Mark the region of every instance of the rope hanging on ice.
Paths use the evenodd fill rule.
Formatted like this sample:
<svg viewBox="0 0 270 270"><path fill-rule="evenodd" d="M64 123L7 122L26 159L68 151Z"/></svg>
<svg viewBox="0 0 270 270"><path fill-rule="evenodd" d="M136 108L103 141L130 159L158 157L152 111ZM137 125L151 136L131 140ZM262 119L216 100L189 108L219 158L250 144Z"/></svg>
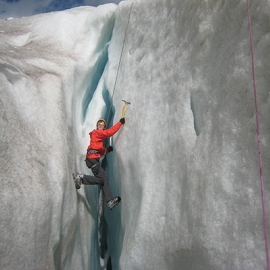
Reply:
<svg viewBox="0 0 270 270"><path fill-rule="evenodd" d="M133 1L130 7L130 9L127 26L126 27L124 38L122 48L118 65L115 82L114 85L112 96L112 99L111 104L109 109L107 119L106 117L106 121L108 124L110 114L113 101L114 93L115 93L116 85L120 68L121 63L122 59L123 52L126 39L127 33L128 28L130 19L131 12L134 1ZM100 188L99 199L99 221L100 221L102 216L103 210L103 194L101 189ZM122 109L122 116L123 118L123 107ZM125 101L125 106L126 108L126 104L127 105ZM124 109L125 111L125 107Z"/></svg>
<svg viewBox="0 0 270 270"><path fill-rule="evenodd" d="M266 211L264 195L264 185L263 172L262 167L263 169L262 160L260 142L260 138L259 119L258 115L257 94L256 85L255 74L254 55L253 46L252 35L252 31L250 13L250 9L249 0L247 0L248 21L249 30L250 42L251 57L252 63L252 77L253 81L254 97L255 106L256 120L257 135L258 153L259 160L260 174L261 195L262 203L263 220L264 234L265 245L267 270L270 270L269 255L268 241L267 228L266 215Z"/></svg>
<svg viewBox="0 0 270 270"><path fill-rule="evenodd" d="M107 124L109 119L110 114L113 101L113 99L115 91L118 78L119 70L120 70L120 66L122 61L122 57L124 49L127 33L128 28L130 20L132 8L134 3L134 0L131 4L129 12L128 21L125 32L122 48L121 52L118 66L117 70L116 77L115 81L112 95L112 99L110 107L107 118Z"/></svg>

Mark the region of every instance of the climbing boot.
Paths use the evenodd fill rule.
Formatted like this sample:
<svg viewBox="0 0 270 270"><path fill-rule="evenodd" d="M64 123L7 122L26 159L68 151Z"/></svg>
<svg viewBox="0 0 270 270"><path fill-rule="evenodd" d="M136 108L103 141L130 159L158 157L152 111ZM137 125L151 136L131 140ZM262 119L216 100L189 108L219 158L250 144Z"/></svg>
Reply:
<svg viewBox="0 0 270 270"><path fill-rule="evenodd" d="M115 198L109 201L108 201L107 205L111 211L119 202L120 204L121 199L122 198L118 196L118 197Z"/></svg>
<svg viewBox="0 0 270 270"><path fill-rule="evenodd" d="M75 184L76 189L80 189L82 182L83 176L85 175L81 174L77 173L78 174L73 174L73 177Z"/></svg>

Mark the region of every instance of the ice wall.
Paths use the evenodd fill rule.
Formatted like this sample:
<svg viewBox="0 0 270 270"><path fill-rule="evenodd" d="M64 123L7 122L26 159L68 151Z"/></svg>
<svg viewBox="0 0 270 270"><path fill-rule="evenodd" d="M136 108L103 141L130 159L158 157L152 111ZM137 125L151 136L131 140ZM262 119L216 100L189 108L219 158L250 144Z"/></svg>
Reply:
<svg viewBox="0 0 270 270"><path fill-rule="evenodd" d="M105 161L113 192L122 197L122 203L112 211L105 210L108 252L106 259L110 254L112 269L169 269L265 269L265 260L253 93L246 1L138 0L97 8L81 8L9 21L0 21L0 84L1 98L0 137L1 145L0 166L1 170L0 223L0 269L99 269L98 216L98 188L85 186L77 192L70 176L75 171L89 173L83 161L89 130L93 129L97 118L111 114L110 123L118 121L121 114L122 98L132 102L126 111L126 124L111 142L115 150ZM269 93L270 74L269 62L270 22L269 1L252 1L251 7L263 161L264 166L266 205L269 214Z"/></svg>
<svg viewBox="0 0 270 270"><path fill-rule="evenodd" d="M265 255L255 117L246 1L209 1L140 0L120 3L112 40L109 49L109 66L108 78L116 76L109 68L118 65L130 8L132 8L121 65L119 77L114 96L117 116L123 98L132 102L126 113L127 124L116 139L117 159L116 165L122 198L121 209L121 225L109 224L111 231L120 231L114 241L119 243L119 263L115 260L115 269L265 269ZM266 202L269 218L269 175L270 171L269 162L269 105L270 63L269 59L270 29L269 1L252 1L251 8L260 123L262 155L264 167Z"/></svg>
<svg viewBox="0 0 270 270"><path fill-rule="evenodd" d="M87 108L103 72L108 57L107 51L114 24L116 5L112 4L95 8L87 7L6 21L0 20L0 92L1 98L0 113L0 169L1 173L0 220L0 269L99 269L99 247L97 234L98 190L94 188L76 192L71 173L86 170L82 162L89 139L83 127L87 120L89 130L94 128L86 117ZM104 107L101 102L95 112L100 115Z"/></svg>

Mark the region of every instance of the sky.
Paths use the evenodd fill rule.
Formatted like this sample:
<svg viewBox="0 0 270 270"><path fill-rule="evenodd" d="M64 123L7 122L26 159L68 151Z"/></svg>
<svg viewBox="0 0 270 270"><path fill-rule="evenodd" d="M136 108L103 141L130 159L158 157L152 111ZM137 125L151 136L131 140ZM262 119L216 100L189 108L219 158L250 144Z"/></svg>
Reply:
<svg viewBox="0 0 270 270"><path fill-rule="evenodd" d="M0 0L0 19L6 19L11 17L18 18L43 13L54 11L58 11L68 9L75 7L88 5L91 6L96 6L104 4L111 3L119 4L122 0Z"/></svg>

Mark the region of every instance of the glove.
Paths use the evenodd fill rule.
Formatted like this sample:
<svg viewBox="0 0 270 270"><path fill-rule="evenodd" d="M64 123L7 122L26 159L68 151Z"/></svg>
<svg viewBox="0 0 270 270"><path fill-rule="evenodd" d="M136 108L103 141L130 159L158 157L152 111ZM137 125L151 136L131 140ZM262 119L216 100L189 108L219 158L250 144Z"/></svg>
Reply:
<svg viewBox="0 0 270 270"><path fill-rule="evenodd" d="M107 149L107 153L112 152L113 151L113 147L111 146L110 145Z"/></svg>
<svg viewBox="0 0 270 270"><path fill-rule="evenodd" d="M125 118L121 118L120 121L122 124L125 124Z"/></svg>

